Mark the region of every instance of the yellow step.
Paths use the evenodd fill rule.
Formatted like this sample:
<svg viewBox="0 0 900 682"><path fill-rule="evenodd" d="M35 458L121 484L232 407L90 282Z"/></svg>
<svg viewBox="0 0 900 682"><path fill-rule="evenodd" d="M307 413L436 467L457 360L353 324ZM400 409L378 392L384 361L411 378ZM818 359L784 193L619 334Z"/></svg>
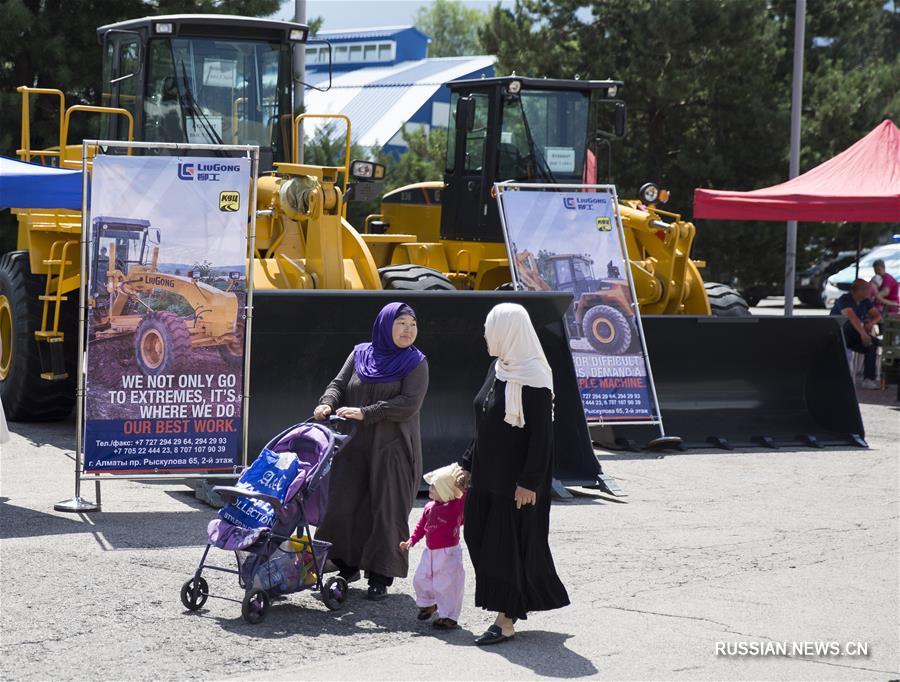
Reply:
<svg viewBox="0 0 900 682"><path fill-rule="evenodd" d="M65 296L61 296L58 298L52 295L42 295L37 298L43 301L55 301L57 300L62 301L66 301L69 299Z"/></svg>

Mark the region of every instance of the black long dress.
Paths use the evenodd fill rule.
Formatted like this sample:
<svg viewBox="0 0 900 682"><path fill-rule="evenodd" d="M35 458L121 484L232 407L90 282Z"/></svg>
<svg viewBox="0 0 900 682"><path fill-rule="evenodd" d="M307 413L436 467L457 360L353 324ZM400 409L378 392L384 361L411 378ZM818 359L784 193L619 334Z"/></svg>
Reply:
<svg viewBox="0 0 900 682"><path fill-rule="evenodd" d="M553 443L552 396L549 390L524 386L522 396L525 423L524 428L513 427L504 421L506 383L497 379L492 364L485 382L475 399L476 437L460 463L463 468L471 472L471 487L466 501L464 535L475 571L476 581L475 605L489 610L504 613L509 617L525 619L529 611L551 610L569 604L568 595L556 572L548 542ZM517 510L514 498L516 485L536 492L536 503Z"/></svg>

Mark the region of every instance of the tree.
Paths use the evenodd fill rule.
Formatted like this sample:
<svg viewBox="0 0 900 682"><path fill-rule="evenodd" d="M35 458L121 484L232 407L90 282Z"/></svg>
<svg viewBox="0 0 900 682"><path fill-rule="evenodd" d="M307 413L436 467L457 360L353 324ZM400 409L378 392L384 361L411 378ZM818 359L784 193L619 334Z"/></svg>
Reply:
<svg viewBox="0 0 900 682"><path fill-rule="evenodd" d="M0 0L0 94L0 154L14 156L20 140L21 95L15 89L21 85L60 89L65 93L67 106L78 104L100 104L101 68L101 50L96 37L96 28L103 25L150 15L181 13L220 13L253 16L267 16L278 10L280 0L77 0ZM52 96L32 97L31 118L31 147L39 150L58 144L59 126L58 103ZM0 253L15 248L15 221L6 210L0 213ZM75 118L72 139L78 141L84 136L97 137L99 116Z"/></svg>
<svg viewBox="0 0 900 682"><path fill-rule="evenodd" d="M481 54L481 44L479 40L479 31L486 20L486 15L477 9L465 7L462 3L455 0L436 0L428 6L419 8L416 14L415 26L432 38L429 50L429 57L447 57Z"/></svg>
<svg viewBox="0 0 900 682"><path fill-rule="evenodd" d="M439 180L443 179L447 149L447 129L433 128L427 131L404 126L402 134L408 145L408 150L397 158L381 149L376 150L376 160L386 165L386 190L390 191L399 187L419 182Z"/></svg>
<svg viewBox="0 0 900 682"><path fill-rule="evenodd" d="M0 153L13 156L19 143L21 103L16 88L21 85L61 89L66 95L66 104L99 104L101 69L101 51L96 38L96 27L110 23L152 15L183 13L217 13L266 17L279 9L280 0L78 0L0 0L0 14L4 19L0 24ZM43 148L57 143L58 131L57 104L52 98L38 97L32 111L32 148Z"/></svg>
<svg viewBox="0 0 900 682"><path fill-rule="evenodd" d="M673 192L672 210L689 214L694 187L750 190L787 180L794 0L691 0L593 0L588 3L577 0L518 0L513 8L495 7L480 34L485 50L498 56L498 72L564 78L611 78L623 80L622 97L628 102L629 134L614 146L613 178L621 194L633 196L644 181L657 180ZM806 170L858 139L898 106L898 19L882 0L826 0L808 5L803 151L800 170ZM694 254L710 263L705 277L735 282L778 282L783 271L783 223L700 222ZM801 231L800 251L812 256L822 247L809 231Z"/></svg>

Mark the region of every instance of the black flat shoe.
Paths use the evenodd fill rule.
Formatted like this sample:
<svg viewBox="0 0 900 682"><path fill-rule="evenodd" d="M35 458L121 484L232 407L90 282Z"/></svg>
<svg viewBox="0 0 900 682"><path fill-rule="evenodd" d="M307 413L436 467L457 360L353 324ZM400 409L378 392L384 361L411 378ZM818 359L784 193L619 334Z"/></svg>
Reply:
<svg viewBox="0 0 900 682"><path fill-rule="evenodd" d="M436 605L425 607L420 607L417 616L417 620L426 620L430 619L433 614L438 610Z"/></svg>
<svg viewBox="0 0 900 682"><path fill-rule="evenodd" d="M371 583L368 588L367 595L367 599L374 601L382 601L387 595L387 587L377 583Z"/></svg>
<svg viewBox="0 0 900 682"><path fill-rule="evenodd" d="M503 635L502 630L499 625L492 625L480 636L475 639L475 645L483 646L495 644L509 640L515 637L515 634L508 636Z"/></svg>
<svg viewBox="0 0 900 682"><path fill-rule="evenodd" d="M432 622L433 627L439 629L450 630L461 629L456 620L448 618L438 618Z"/></svg>

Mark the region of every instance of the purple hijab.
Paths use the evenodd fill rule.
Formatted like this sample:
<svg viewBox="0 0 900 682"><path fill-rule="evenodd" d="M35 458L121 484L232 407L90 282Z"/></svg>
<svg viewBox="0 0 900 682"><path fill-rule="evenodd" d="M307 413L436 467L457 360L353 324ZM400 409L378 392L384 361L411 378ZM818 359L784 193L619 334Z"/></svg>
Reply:
<svg viewBox="0 0 900 682"><path fill-rule="evenodd" d="M416 317L414 311L407 305L400 302L392 302L382 308L375 320L372 333L372 341L356 345L354 351L354 364L357 375L362 383L386 383L400 380L422 362L426 357L414 345L404 349L399 348L393 341L392 334L393 324L397 317L406 314Z"/></svg>

